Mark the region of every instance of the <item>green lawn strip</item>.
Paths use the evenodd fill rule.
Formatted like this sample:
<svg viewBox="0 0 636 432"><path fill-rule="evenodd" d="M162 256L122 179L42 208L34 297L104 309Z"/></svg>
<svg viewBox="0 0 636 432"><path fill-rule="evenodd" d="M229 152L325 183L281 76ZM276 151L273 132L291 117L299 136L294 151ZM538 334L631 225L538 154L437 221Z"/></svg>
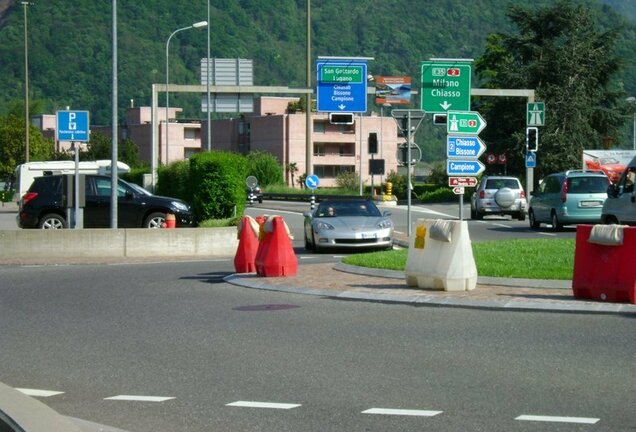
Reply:
<svg viewBox="0 0 636 432"><path fill-rule="evenodd" d="M568 280L572 279L575 243L574 239L540 239L520 240L509 240L472 243L473 253L479 276ZM404 270L408 253L407 249L382 252L376 252L352 255L343 259L343 263L357 266L393 270Z"/></svg>

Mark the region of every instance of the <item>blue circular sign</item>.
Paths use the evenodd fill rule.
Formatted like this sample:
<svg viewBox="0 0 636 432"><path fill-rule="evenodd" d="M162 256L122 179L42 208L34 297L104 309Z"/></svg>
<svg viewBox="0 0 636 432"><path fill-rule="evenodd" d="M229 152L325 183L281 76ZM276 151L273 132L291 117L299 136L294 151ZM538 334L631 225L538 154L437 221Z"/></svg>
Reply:
<svg viewBox="0 0 636 432"><path fill-rule="evenodd" d="M319 180L318 176L314 175L310 175L306 177L305 184L309 189L313 189L312 190L317 188L319 184Z"/></svg>

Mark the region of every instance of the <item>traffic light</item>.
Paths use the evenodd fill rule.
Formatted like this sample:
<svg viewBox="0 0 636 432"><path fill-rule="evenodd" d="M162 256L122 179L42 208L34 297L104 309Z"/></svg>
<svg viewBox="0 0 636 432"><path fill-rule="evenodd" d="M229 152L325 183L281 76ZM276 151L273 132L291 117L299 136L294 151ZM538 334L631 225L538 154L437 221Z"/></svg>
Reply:
<svg viewBox="0 0 636 432"><path fill-rule="evenodd" d="M370 132L368 136L368 154L377 154L378 152L378 136L377 132Z"/></svg>
<svg viewBox="0 0 636 432"><path fill-rule="evenodd" d="M538 128L536 127L528 127L526 131L526 150L529 152L534 152L538 150L539 139Z"/></svg>
<svg viewBox="0 0 636 432"><path fill-rule="evenodd" d="M329 120L331 124L337 124L352 125L354 122L354 114L352 113L330 113L329 116Z"/></svg>
<svg viewBox="0 0 636 432"><path fill-rule="evenodd" d="M433 123L434 125L445 126L447 123L447 114L435 113L437 114L433 114Z"/></svg>

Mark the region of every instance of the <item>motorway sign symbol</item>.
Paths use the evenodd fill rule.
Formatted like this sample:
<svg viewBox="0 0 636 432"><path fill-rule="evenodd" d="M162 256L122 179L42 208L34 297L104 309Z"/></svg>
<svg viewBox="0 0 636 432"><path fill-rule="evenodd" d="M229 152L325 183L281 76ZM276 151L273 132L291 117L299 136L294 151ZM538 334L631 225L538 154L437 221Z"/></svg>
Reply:
<svg viewBox="0 0 636 432"><path fill-rule="evenodd" d="M455 194L457 195L464 194L465 191L464 188L465 187L457 186L453 188L454 195Z"/></svg>
<svg viewBox="0 0 636 432"><path fill-rule="evenodd" d="M447 174L450 176L475 176L481 173L485 170L485 166L481 162L477 160L463 160L447 159Z"/></svg>
<svg viewBox="0 0 636 432"><path fill-rule="evenodd" d="M317 112L367 112L367 66L366 62L342 60L317 60Z"/></svg>
<svg viewBox="0 0 636 432"><path fill-rule="evenodd" d="M305 181L305 185L310 189L313 190L317 188L319 184L319 177L315 175L308 175Z"/></svg>
<svg viewBox="0 0 636 432"><path fill-rule="evenodd" d="M89 111L56 111L56 122L57 126L56 131L56 137L57 141L89 142Z"/></svg>
<svg viewBox="0 0 636 432"><path fill-rule="evenodd" d="M486 126L486 122L477 111L448 111L447 128L447 134L469 134L478 135Z"/></svg>
<svg viewBox="0 0 636 432"><path fill-rule="evenodd" d="M449 177L449 186L475 187L477 184L477 178L473 177Z"/></svg>
<svg viewBox="0 0 636 432"><path fill-rule="evenodd" d="M526 155L526 168L535 168L537 160L536 159L536 153L532 152L528 152Z"/></svg>
<svg viewBox="0 0 636 432"><path fill-rule="evenodd" d="M545 126L545 106L544 102L532 102L527 104L527 126Z"/></svg>
<svg viewBox="0 0 636 432"><path fill-rule="evenodd" d="M435 113L445 113L450 109L460 111L470 111L471 70L471 64L464 62L440 61L441 62L429 61L425 61L421 63L421 81L422 85L421 98L421 109L426 112Z"/></svg>
<svg viewBox="0 0 636 432"><path fill-rule="evenodd" d="M455 136L447 135L447 158L479 158L487 148L478 136Z"/></svg>

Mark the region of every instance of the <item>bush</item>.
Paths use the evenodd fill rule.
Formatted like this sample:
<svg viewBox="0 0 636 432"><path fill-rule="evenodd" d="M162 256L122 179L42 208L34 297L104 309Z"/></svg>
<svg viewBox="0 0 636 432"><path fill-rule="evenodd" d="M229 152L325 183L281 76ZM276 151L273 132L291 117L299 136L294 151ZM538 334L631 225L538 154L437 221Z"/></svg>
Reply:
<svg viewBox="0 0 636 432"><path fill-rule="evenodd" d="M271 185L276 185L284 183L283 171L282 167L276 157L269 153L259 151L255 151L247 154L248 175L256 177L260 186L265 187Z"/></svg>
<svg viewBox="0 0 636 432"><path fill-rule="evenodd" d="M390 181L392 184L392 195L394 195L399 199L403 199L407 198L406 192L407 188L407 179L406 175L402 175L392 170L386 177L385 183Z"/></svg>
<svg viewBox="0 0 636 432"><path fill-rule="evenodd" d="M433 203L454 201L458 198L451 189L447 187L439 188L433 191L426 192L419 196L418 197L419 200L426 203Z"/></svg>
<svg viewBox="0 0 636 432"><path fill-rule="evenodd" d="M136 167L130 169L129 173L123 173L120 177L126 181L137 184L138 185L143 186L143 178L145 174L150 174L150 167Z"/></svg>
<svg viewBox="0 0 636 432"><path fill-rule="evenodd" d="M248 171L247 159L243 156L236 153L217 151L195 154L190 160L190 177L192 196L192 205L196 219L200 221L210 219L222 219L234 217L243 214L246 203L246 188L245 181Z"/></svg>
<svg viewBox="0 0 636 432"><path fill-rule="evenodd" d="M337 187L346 191L352 192L359 191L360 177L353 171L343 172L339 173L336 177L336 183Z"/></svg>
<svg viewBox="0 0 636 432"><path fill-rule="evenodd" d="M182 199L189 203L192 203L192 189L190 183L190 164L188 160L173 162L166 166L159 167L157 171L157 177L156 194L171 197Z"/></svg>
<svg viewBox="0 0 636 432"><path fill-rule="evenodd" d="M446 167L444 163L438 162L432 166L430 175L428 177L427 182L434 185L438 187L446 187L448 184L448 176L446 173Z"/></svg>

